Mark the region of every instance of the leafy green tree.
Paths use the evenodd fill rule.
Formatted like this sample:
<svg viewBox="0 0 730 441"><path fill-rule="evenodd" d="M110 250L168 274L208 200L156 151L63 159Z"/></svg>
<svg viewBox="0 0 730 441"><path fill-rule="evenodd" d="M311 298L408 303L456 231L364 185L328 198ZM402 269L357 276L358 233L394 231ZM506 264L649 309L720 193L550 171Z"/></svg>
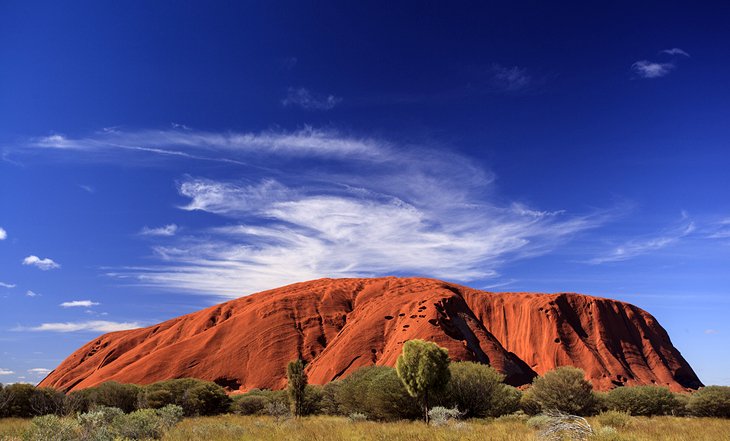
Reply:
<svg viewBox="0 0 730 441"><path fill-rule="evenodd" d="M397 358L396 370L407 391L412 397L421 402L424 419L428 424L429 396L444 388L449 381L450 377L448 351L435 343L422 340L410 340L405 343L401 355Z"/></svg>
<svg viewBox="0 0 730 441"><path fill-rule="evenodd" d="M595 407L595 398L592 392L592 384L585 377L583 370L570 366L563 366L534 379L530 390L531 396L540 406L543 411L555 410L566 413L577 415L587 415L593 412Z"/></svg>
<svg viewBox="0 0 730 441"><path fill-rule="evenodd" d="M139 394L139 407L158 409L170 404L181 406L184 410L185 416L212 415L228 412L230 408L231 400L225 392L223 388L216 384L211 382L190 378L161 381L145 386Z"/></svg>
<svg viewBox="0 0 730 441"><path fill-rule="evenodd" d="M303 360L299 359L289 362L287 369L287 381L288 379L287 389L290 400L292 413L298 418L305 414L305 407L306 391L308 380L305 370L305 364Z"/></svg>
<svg viewBox="0 0 730 441"><path fill-rule="evenodd" d="M690 397L687 406L687 408L692 415L699 416L725 418L730 418L730 386L707 386L693 393Z"/></svg>

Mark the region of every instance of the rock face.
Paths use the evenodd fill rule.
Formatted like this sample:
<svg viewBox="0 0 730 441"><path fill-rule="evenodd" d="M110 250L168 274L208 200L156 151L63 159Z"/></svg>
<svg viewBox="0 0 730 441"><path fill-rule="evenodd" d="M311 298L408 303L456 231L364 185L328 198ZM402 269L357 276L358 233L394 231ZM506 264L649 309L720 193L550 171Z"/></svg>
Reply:
<svg viewBox="0 0 730 441"><path fill-rule="evenodd" d="M576 294L490 293L431 279L390 277L373 279L324 279L300 283L243 297L146 328L109 333L91 341L65 360L39 384L69 391L97 385L105 381L145 384L165 379L193 377L214 381L233 392L258 388L280 389L286 386L286 364L297 357L306 360L310 383L321 384L346 376L362 366L375 364L394 366L405 340L426 339L447 348L452 360L470 360L489 364L506 375L506 382L515 385L528 384L534 376L567 364L582 368L597 389L606 390L618 385L663 385L675 391L701 387L701 382L654 318L640 308L618 301Z"/></svg>

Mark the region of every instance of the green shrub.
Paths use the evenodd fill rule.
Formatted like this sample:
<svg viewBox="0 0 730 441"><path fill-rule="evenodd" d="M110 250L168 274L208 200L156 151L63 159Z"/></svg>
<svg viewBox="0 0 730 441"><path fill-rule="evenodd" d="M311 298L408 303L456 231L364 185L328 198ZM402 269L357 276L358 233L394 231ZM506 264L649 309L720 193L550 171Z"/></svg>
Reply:
<svg viewBox="0 0 730 441"><path fill-rule="evenodd" d="M337 394L342 381L336 380L323 385L321 389L322 394L319 407L320 413L327 415L343 415L339 408L339 404L337 400Z"/></svg>
<svg viewBox="0 0 730 441"><path fill-rule="evenodd" d="M23 439L27 441L75 441L80 439L81 434L81 430L76 420L68 418L64 418L54 415L46 415L33 418L31 422L30 426L24 434Z"/></svg>
<svg viewBox="0 0 730 441"><path fill-rule="evenodd" d="M542 409L540 403L536 399L534 394L534 390L532 386L523 391L519 401L519 409L523 412L528 415L536 415L540 413Z"/></svg>
<svg viewBox="0 0 730 441"><path fill-rule="evenodd" d="M234 412L241 415L251 415L262 414L266 408L268 401L265 396L257 395L242 395L233 397L233 403L232 407Z"/></svg>
<svg viewBox="0 0 730 441"><path fill-rule="evenodd" d="M182 406L185 416L202 416L213 415L227 412L230 408L231 400L222 387L214 383L190 378L161 381L144 387L139 395L139 407L156 409L171 404Z"/></svg>
<svg viewBox="0 0 730 441"><path fill-rule="evenodd" d="M450 378L448 349L438 346L436 343L418 339L404 342L402 352L397 359L396 368L397 374L410 396L420 403L425 421L428 423L429 397L434 396L446 386Z"/></svg>
<svg viewBox="0 0 730 441"><path fill-rule="evenodd" d="M682 408L681 404L667 388L655 386L634 386L632 387L619 387L612 390L607 393L606 398L607 405L610 410L622 411L637 416L670 415L675 413Z"/></svg>
<svg viewBox="0 0 730 441"><path fill-rule="evenodd" d="M116 434L123 438L128 438L133 440L150 439L160 439L164 432L160 419L155 409L140 409L128 414L124 414L114 420L113 427Z"/></svg>
<svg viewBox="0 0 730 441"><path fill-rule="evenodd" d="M631 425L633 421L632 416L627 412L612 410L603 412L599 413L596 417L596 421L602 426L606 426L615 428L619 429L627 427Z"/></svg>
<svg viewBox="0 0 730 441"><path fill-rule="evenodd" d="M534 398L543 410L553 410L575 415L587 415L594 412L595 404L591 383L585 379L584 372L580 369L570 366L563 366L534 379L531 390Z"/></svg>
<svg viewBox="0 0 730 441"><path fill-rule="evenodd" d="M730 418L730 386L707 386L693 393L689 398L687 405L687 409L692 415L708 417Z"/></svg>
<svg viewBox="0 0 730 441"><path fill-rule="evenodd" d="M81 439L89 441L113 441L115 436L112 426L115 419L125 415L123 411L117 408L98 406L95 410L77 415L77 421L81 429Z"/></svg>
<svg viewBox="0 0 730 441"><path fill-rule="evenodd" d="M336 397L339 412L344 415L355 413L364 413L369 419L382 420L411 419L418 418L421 414L419 403L415 402L409 395L394 369L386 366L368 366L358 370L343 380L337 388Z"/></svg>
<svg viewBox="0 0 730 441"><path fill-rule="evenodd" d="M504 376L488 365L471 362L456 362L450 364L449 369L451 373L451 378L438 402L448 407L456 407L464 412L464 417L495 417L517 411L520 395L519 391L503 383Z"/></svg>
<svg viewBox="0 0 730 441"><path fill-rule="evenodd" d="M531 428L537 430L541 430L546 427L549 421L549 417L545 415L539 414L540 415L535 415L531 417L526 421L526 425Z"/></svg>

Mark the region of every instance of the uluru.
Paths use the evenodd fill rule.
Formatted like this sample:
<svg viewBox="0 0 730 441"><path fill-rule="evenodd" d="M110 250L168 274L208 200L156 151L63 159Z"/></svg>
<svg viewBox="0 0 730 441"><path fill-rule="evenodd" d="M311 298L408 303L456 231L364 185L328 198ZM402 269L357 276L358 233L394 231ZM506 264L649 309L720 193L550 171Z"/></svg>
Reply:
<svg viewBox="0 0 730 441"><path fill-rule="evenodd" d="M305 359L310 382L318 385L343 378L364 365L394 365L404 342L413 339L430 340L448 349L451 360L469 360L489 364L507 376L505 381L516 386L530 383L533 378L565 364L582 368L596 389L605 390L624 385L661 385L676 391L699 388L703 385L654 317L638 307L620 301L572 293L486 292L434 279L385 277L381 278L323 279L299 283L242 297L148 327L105 334L84 345L68 357L39 384L67 391L82 389L108 381L143 384L173 378L192 377L213 381L235 393L257 388L280 389L286 386L286 363L295 358Z"/></svg>

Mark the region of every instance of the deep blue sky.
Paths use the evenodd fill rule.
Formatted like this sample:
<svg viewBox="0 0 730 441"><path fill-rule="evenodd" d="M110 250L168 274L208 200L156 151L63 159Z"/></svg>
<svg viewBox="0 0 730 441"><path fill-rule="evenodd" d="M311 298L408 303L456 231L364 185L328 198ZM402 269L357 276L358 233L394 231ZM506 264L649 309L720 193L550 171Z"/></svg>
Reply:
<svg viewBox="0 0 730 441"><path fill-rule="evenodd" d="M0 382L37 381L69 353L103 331L150 324L230 298L310 278L362 275L426 275L491 290L589 293L633 302L655 315L706 384L730 384L730 193L730 27L730 5L659 2L562 3L548 2L362 2L58 2L8 1L0 3L0 368Z"/></svg>

